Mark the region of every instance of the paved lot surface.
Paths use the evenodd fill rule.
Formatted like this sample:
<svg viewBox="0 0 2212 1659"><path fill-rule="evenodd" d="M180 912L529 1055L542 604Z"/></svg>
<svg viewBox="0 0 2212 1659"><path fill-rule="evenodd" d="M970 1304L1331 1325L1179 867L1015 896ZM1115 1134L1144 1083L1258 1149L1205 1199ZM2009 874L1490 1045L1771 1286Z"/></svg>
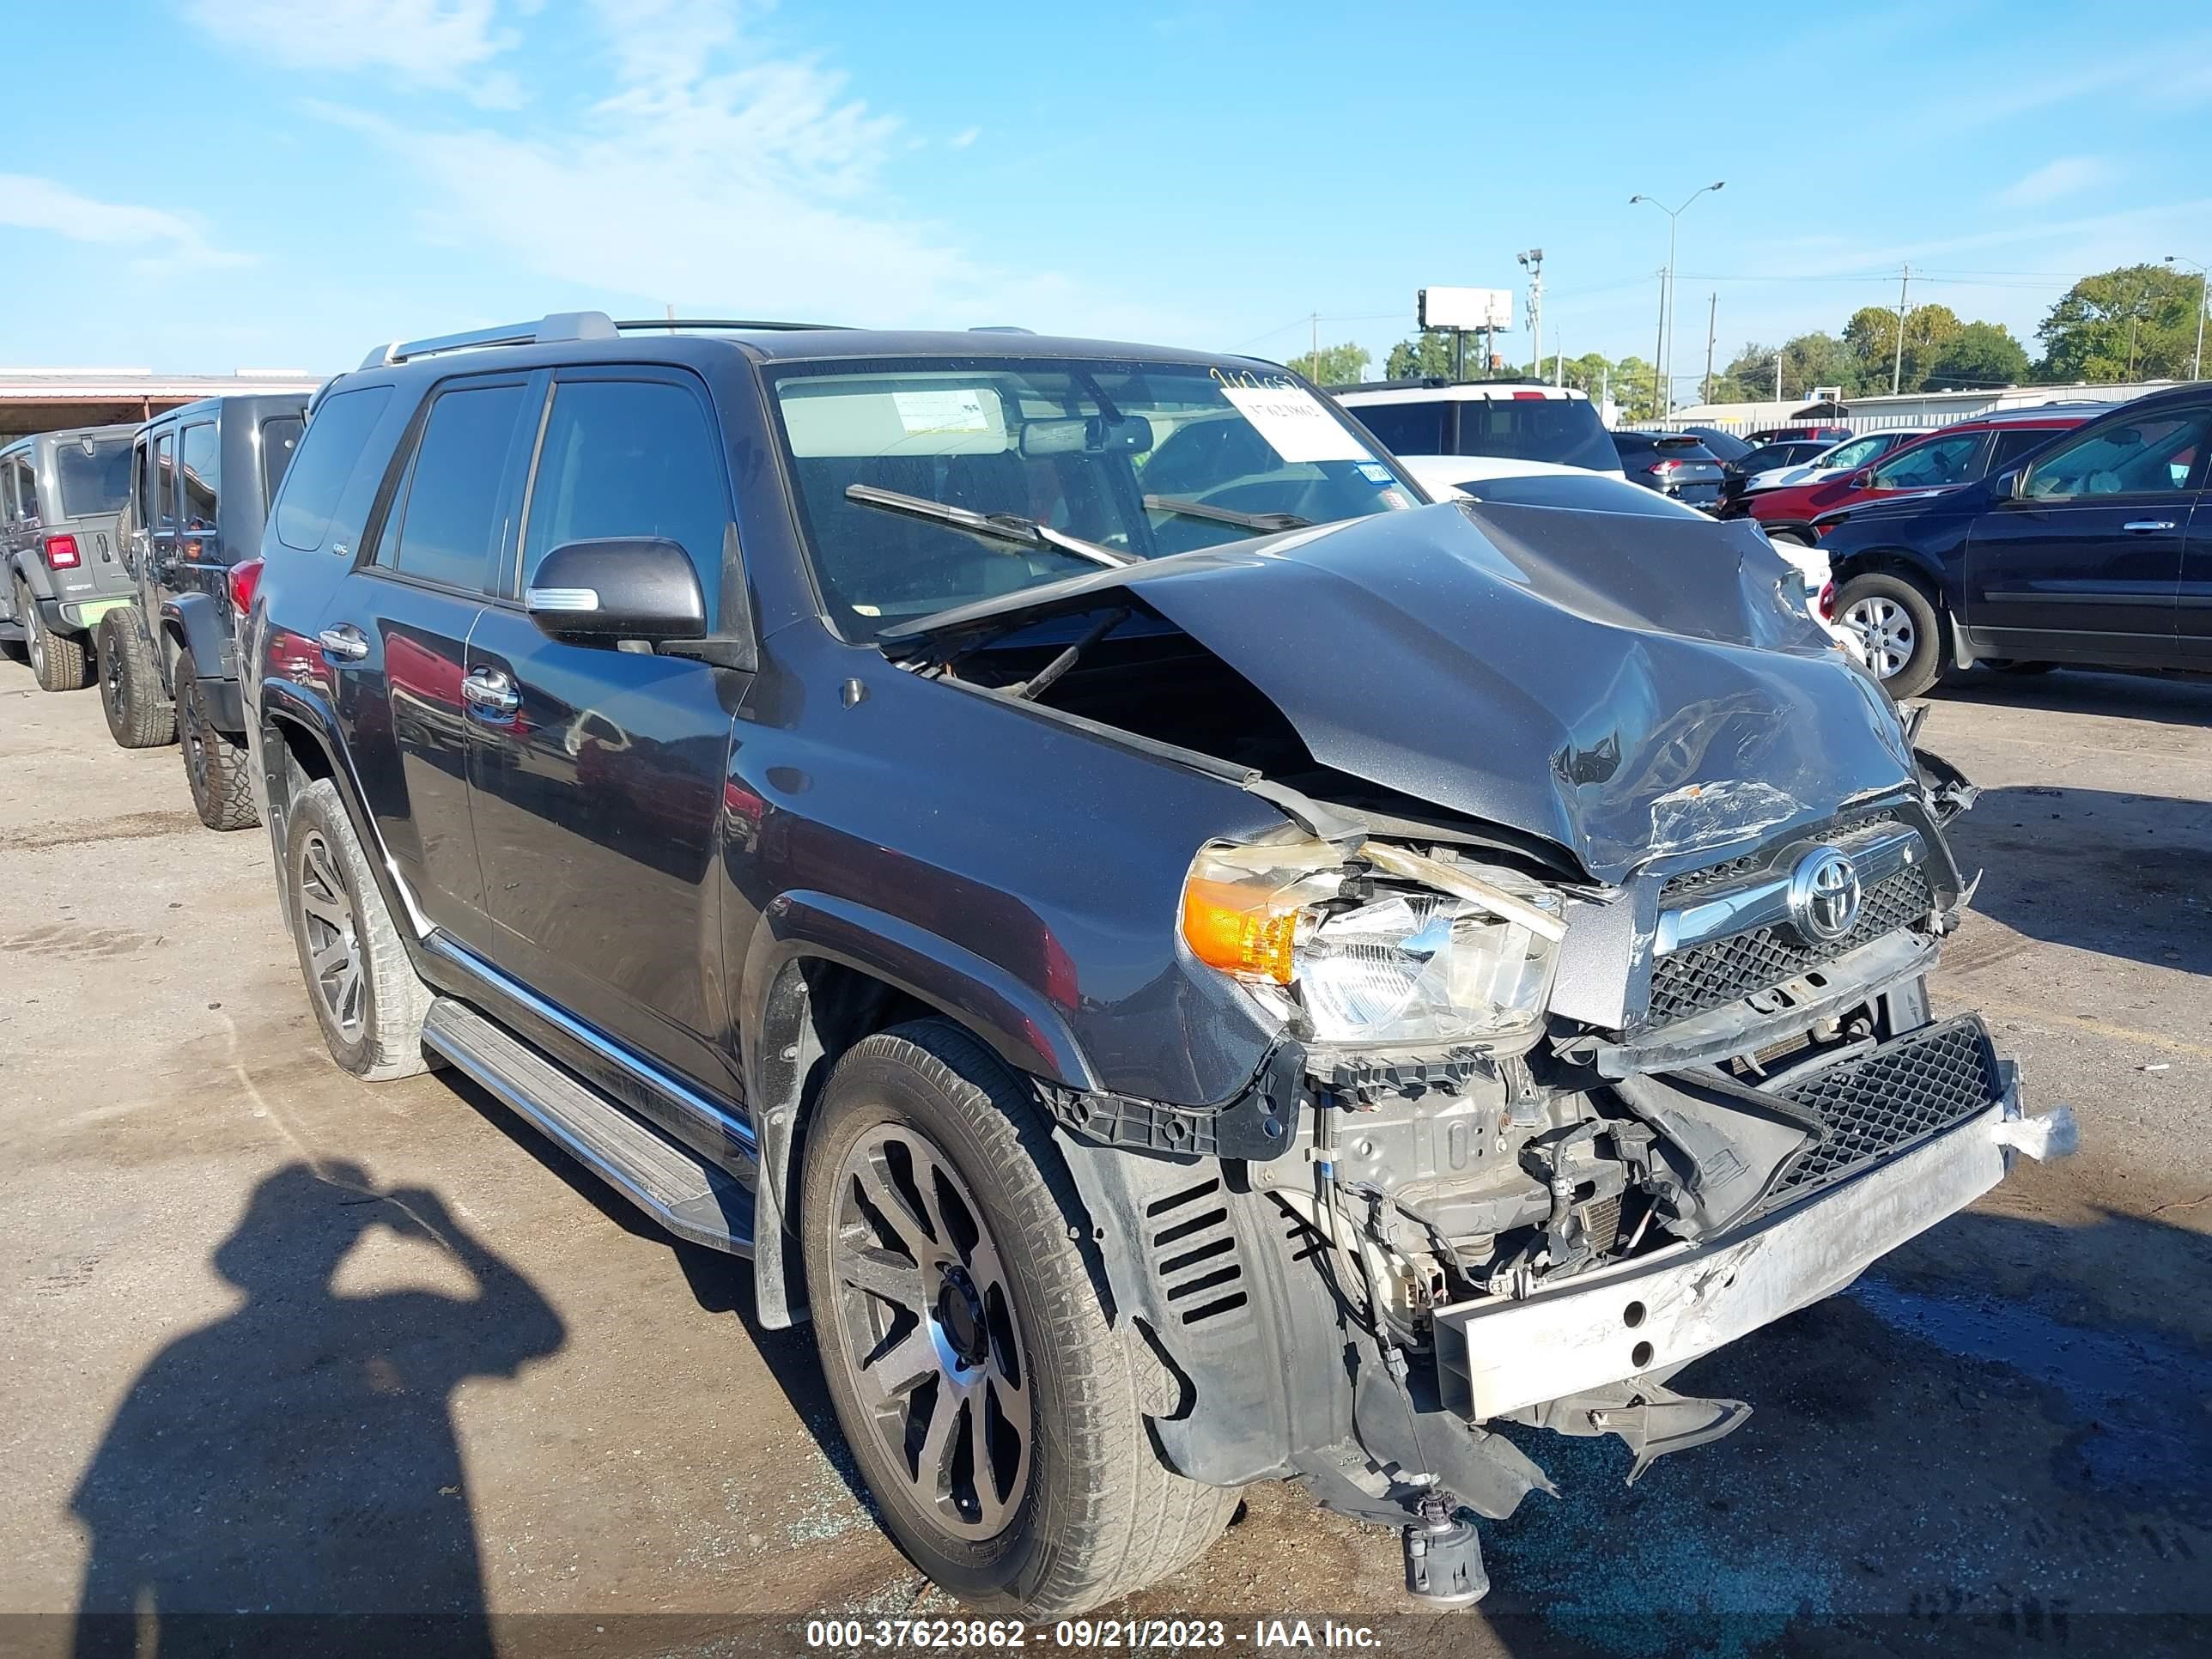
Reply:
<svg viewBox="0 0 2212 1659"><path fill-rule="evenodd" d="M326 1062L276 908L263 834L211 835L191 817L174 750L127 754L110 745L94 694L43 696L19 665L0 661L0 1648L68 1652L82 1587L120 1583L147 1636L176 1607L300 1606L489 1615L507 1650L718 1651L763 1633L738 1615L950 1613L881 1537L848 1486L805 1334L761 1333L732 1266L653 1234L486 1099L432 1077L371 1088ZM2060 674L1984 685L1938 701L1927 737L1987 789L1959 837L1962 863L1989 872L1937 986L1942 1007L1987 1010L2039 1101L2075 1103L2087 1145L2071 1163L2025 1170L1989 1200L1892 1259L1876 1279L1702 1364L1680 1386L1752 1400L1759 1414L1726 1443L1666 1461L1631 1491L1618 1443L1529 1439L1562 1488L1486 1534L1496 1592L1480 1612L1403 1630L1416 1644L1465 1653L1829 1651L2188 1648L2182 1613L2212 1614L2212 685ZM1267 1487L1206 1560L1128 1611L1366 1620L1401 1616L1395 1540L1317 1513L1294 1491Z"/></svg>

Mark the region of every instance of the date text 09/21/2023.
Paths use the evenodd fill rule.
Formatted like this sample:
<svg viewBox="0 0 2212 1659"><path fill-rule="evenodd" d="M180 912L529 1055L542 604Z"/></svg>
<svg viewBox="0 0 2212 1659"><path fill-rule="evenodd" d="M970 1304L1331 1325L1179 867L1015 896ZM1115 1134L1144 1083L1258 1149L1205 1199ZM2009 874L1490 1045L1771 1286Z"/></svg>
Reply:
<svg viewBox="0 0 2212 1659"><path fill-rule="evenodd" d="M805 1645L811 1651L854 1651L904 1648L990 1651L1035 1647L1080 1650L1219 1649L1240 1646L1263 1650L1303 1649L1370 1650L1380 1645L1381 1633L1366 1626L1298 1619L1261 1619L1240 1628L1221 1620L1178 1619L1112 1620L1074 1619L1032 1626L1019 1620L938 1619L809 1620L805 1627Z"/></svg>

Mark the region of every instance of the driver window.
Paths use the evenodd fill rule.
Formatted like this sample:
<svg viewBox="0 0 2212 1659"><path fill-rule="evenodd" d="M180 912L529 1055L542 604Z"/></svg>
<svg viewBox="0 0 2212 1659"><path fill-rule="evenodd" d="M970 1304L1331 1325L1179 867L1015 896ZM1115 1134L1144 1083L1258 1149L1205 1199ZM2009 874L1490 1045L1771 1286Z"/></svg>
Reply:
<svg viewBox="0 0 2212 1659"><path fill-rule="evenodd" d="M2033 467L2022 494L2033 500L2067 500L2124 494L2175 493L2187 489L2202 459L2212 414L2203 411L2179 411L2172 415L2152 416L2097 428L2065 444Z"/></svg>

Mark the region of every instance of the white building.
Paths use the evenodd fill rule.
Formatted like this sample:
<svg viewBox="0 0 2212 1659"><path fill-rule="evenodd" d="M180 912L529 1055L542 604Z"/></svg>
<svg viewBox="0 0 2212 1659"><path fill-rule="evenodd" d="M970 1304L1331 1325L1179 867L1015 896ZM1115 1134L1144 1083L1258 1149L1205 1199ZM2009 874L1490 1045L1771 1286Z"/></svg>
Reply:
<svg viewBox="0 0 2212 1659"><path fill-rule="evenodd" d="M2078 402L2120 403L2176 383L2169 380L2128 384L2083 383L1858 397L1844 400L1841 416L1833 414L1834 405L1772 401L1700 405L1677 410L1664 422L1638 422L1644 427L1657 424L1677 429L1690 424L1711 425L1738 434L1808 420L1844 425L1863 432L1898 426L1938 426L1996 410Z"/></svg>

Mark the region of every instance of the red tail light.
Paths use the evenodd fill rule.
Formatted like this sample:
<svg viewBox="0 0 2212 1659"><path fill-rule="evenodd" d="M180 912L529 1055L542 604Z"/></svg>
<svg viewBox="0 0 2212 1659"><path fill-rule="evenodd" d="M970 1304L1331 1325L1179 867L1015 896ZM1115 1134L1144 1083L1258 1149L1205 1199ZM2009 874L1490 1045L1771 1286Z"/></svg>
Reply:
<svg viewBox="0 0 2212 1659"><path fill-rule="evenodd" d="M1823 584L1816 600L1816 611L1822 621L1833 622L1835 614L1834 603L1836 593L1836 584L1831 580Z"/></svg>
<svg viewBox="0 0 2212 1659"><path fill-rule="evenodd" d="M1662 476L1669 475L1686 464L1681 462L1668 460L1656 462L1649 470L1653 474Z"/></svg>
<svg viewBox="0 0 2212 1659"><path fill-rule="evenodd" d="M250 610L264 568L264 561L258 558L243 561L230 568L226 578L228 594L234 611L241 616Z"/></svg>
<svg viewBox="0 0 2212 1659"><path fill-rule="evenodd" d="M82 556L74 535L61 534L44 538L43 550L45 560L50 569L58 570L79 568Z"/></svg>

